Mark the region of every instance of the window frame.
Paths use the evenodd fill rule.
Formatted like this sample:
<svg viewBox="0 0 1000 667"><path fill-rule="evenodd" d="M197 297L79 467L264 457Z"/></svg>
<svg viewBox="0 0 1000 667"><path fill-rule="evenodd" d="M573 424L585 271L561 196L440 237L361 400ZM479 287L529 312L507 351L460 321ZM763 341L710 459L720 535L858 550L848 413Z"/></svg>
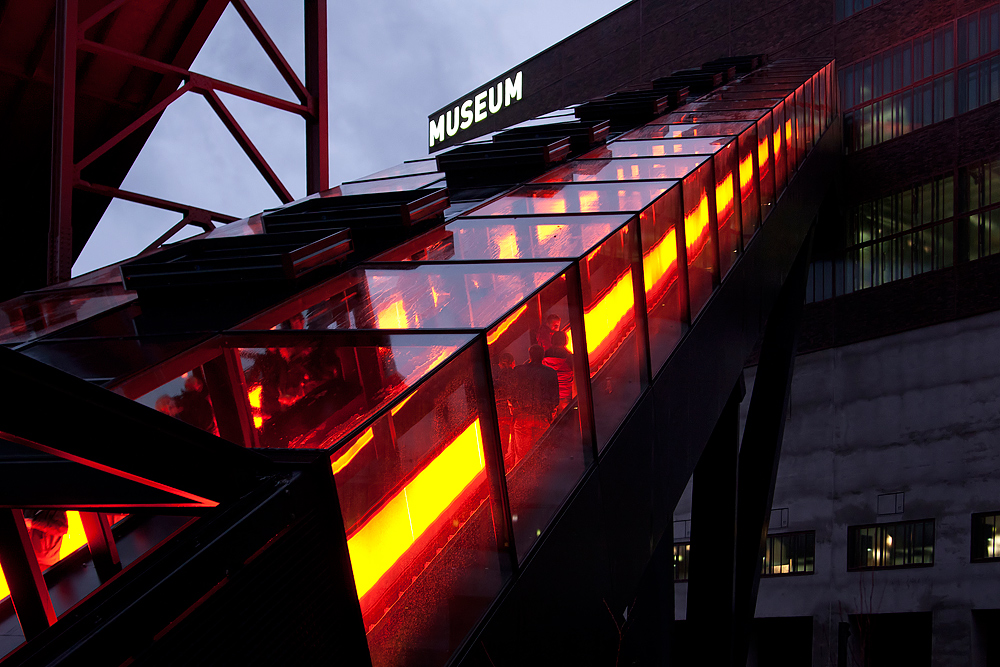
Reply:
<svg viewBox="0 0 1000 667"><path fill-rule="evenodd" d="M971 514L970 547L970 563L981 563L1000 562L1000 555L994 556L977 556L976 551L977 537L980 533L977 529L977 520L986 517L996 517L998 526L1000 526L1000 509L992 511L975 513ZM996 550L1000 554L1000 547Z"/></svg>
<svg viewBox="0 0 1000 667"><path fill-rule="evenodd" d="M848 526L847 543L847 571L850 572L915 568L934 567L934 548L936 540L936 520L931 517L922 519L888 522L882 522ZM893 565L858 565L852 566L852 555L856 552L857 538L862 530L872 528L884 530L889 527L923 524L930 523L931 529L930 548L931 546L930 562Z"/></svg>

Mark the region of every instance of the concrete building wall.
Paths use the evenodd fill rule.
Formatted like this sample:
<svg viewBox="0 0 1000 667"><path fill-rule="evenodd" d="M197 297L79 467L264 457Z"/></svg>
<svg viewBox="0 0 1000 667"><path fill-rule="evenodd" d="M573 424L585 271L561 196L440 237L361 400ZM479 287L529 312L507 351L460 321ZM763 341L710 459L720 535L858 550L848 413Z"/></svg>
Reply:
<svg viewBox="0 0 1000 667"><path fill-rule="evenodd" d="M971 514L1000 509L1000 311L850 345L802 355L797 358L773 508L788 507L788 527L773 532L816 530L815 574L766 578L761 581L757 617L813 616L813 665L837 665L837 623L861 613L931 612L932 618L932 664L942 666L975 664L973 610L1000 609L1000 563L970 563ZM857 572L847 572L847 537L849 525L931 518L935 521L934 566ZM877 495L892 492L906 494L903 514L877 516ZM677 618L684 618L687 584L676 585ZM690 518L690 493L677 506L675 519ZM754 372L747 370L748 392L743 408L748 405Z"/></svg>

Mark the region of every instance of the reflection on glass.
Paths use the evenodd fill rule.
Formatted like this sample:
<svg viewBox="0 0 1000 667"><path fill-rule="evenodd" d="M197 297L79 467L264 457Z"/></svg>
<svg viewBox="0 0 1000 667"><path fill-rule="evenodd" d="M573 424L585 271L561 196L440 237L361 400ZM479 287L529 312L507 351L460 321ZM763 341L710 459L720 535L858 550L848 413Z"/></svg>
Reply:
<svg viewBox="0 0 1000 667"><path fill-rule="evenodd" d="M749 241L758 227L760 218L760 202L758 193L757 180L754 173L758 146L756 128L751 128L739 136L739 188L741 200L741 219L744 247Z"/></svg>
<svg viewBox="0 0 1000 667"><path fill-rule="evenodd" d="M759 193L761 209L761 221L765 219L775 198L775 183L773 155L771 149L771 113L769 112L757 122L757 156L759 168L759 176L760 188Z"/></svg>
<svg viewBox="0 0 1000 667"><path fill-rule="evenodd" d="M788 175L786 161L786 143L784 139L785 131L785 103L779 103L772 112L772 128L771 147L773 154L773 166L775 193L775 200L782 193L787 182Z"/></svg>
<svg viewBox="0 0 1000 667"><path fill-rule="evenodd" d="M737 254L740 250L741 238L738 180L738 143L734 141L718 152L713 158L715 170L715 195L719 249L720 276L724 277L736 261ZM752 164L750 171L752 177Z"/></svg>
<svg viewBox="0 0 1000 667"><path fill-rule="evenodd" d="M351 195L390 192L398 192L412 190L425 187L440 180L443 188L444 174L435 172L413 175L409 176L369 181L344 183L339 188L342 195Z"/></svg>
<svg viewBox="0 0 1000 667"><path fill-rule="evenodd" d="M635 242L629 228L625 227L580 262L581 284L584 307L584 323L591 374L595 424L598 446L604 447L641 392L641 368L643 351L636 331L634 287L631 266L632 249Z"/></svg>
<svg viewBox="0 0 1000 667"><path fill-rule="evenodd" d="M136 298L134 292L126 292L120 282L118 284L96 285L65 290L29 293L4 302L0 306L0 342L8 344L30 341L132 301Z"/></svg>
<svg viewBox="0 0 1000 667"><path fill-rule="evenodd" d="M255 446L270 448L326 449L337 445L346 435L448 359L467 338L450 335L441 337L437 344L420 345L408 336L387 336L383 345L356 345L338 344L336 338L327 339L312 337L306 342L275 347L242 347L238 352L245 378L246 393L255 432Z"/></svg>
<svg viewBox="0 0 1000 667"><path fill-rule="evenodd" d="M443 265L408 265L403 268L357 268L281 305L241 327L245 329L263 329L275 327L312 330L337 329L445 329L488 327L565 267L565 263L539 262L496 265L457 264Z"/></svg>
<svg viewBox="0 0 1000 667"><path fill-rule="evenodd" d="M540 186L524 186L476 211L475 215L515 215L620 212L638 212L664 191L665 187L656 183L633 183L629 184L595 184L591 185L575 184Z"/></svg>
<svg viewBox="0 0 1000 667"><path fill-rule="evenodd" d="M366 176L358 180L366 180L377 179L428 173L437 171L436 164L436 158L429 158L427 159L409 161L374 173Z"/></svg>
<svg viewBox="0 0 1000 667"><path fill-rule="evenodd" d="M642 242L644 285L646 296L651 361L654 373L661 367L678 342L683 332L685 299L678 271L678 250L677 227L683 219L681 187L675 187L667 192L640 215L640 230Z"/></svg>
<svg viewBox="0 0 1000 667"><path fill-rule="evenodd" d="M674 112L663 116L661 120L666 123L690 123L756 121L769 112L765 109L753 109L749 110L713 111Z"/></svg>
<svg viewBox="0 0 1000 667"><path fill-rule="evenodd" d="M500 435L514 530L514 540L519 557L523 557L561 505L565 497L581 477L589 462L590 451L582 439L577 393L578 370L582 365L571 350L566 279L560 279L549 285L489 332L487 336Z"/></svg>
<svg viewBox="0 0 1000 667"><path fill-rule="evenodd" d="M684 221L684 228L688 262L688 277L690 301L690 315L693 320L711 295L715 273L716 253L712 238L711 230L714 214L708 195L709 189L713 187L713 172L711 164L707 164L683 181Z"/></svg>
<svg viewBox="0 0 1000 667"><path fill-rule="evenodd" d="M651 180L680 179L686 175L706 159L695 156L669 156L657 158L622 159L618 160L606 159L577 160L549 172L533 181L537 183L606 181Z"/></svg>
<svg viewBox="0 0 1000 667"><path fill-rule="evenodd" d="M410 664L414 652L425 656L432 647L443 663L490 603L502 586L482 430L489 426L478 413L478 395L483 383L481 361L471 348L453 360L354 439L331 454L331 462L348 536L348 548L374 665ZM456 619L453 605L460 605L462 612Z"/></svg>
<svg viewBox="0 0 1000 667"><path fill-rule="evenodd" d="M580 159L599 159L633 157L655 156L709 155L714 153L729 140L728 138L710 137L694 137L663 141L617 141L593 150L585 155Z"/></svg>
<svg viewBox="0 0 1000 667"><path fill-rule="evenodd" d="M664 125L655 122L632 131L622 136L619 140L645 140L675 138L712 137L738 135L752 125L746 122L673 123Z"/></svg>
<svg viewBox="0 0 1000 667"><path fill-rule="evenodd" d="M629 215L596 215L592 216L574 216L461 218L410 241L380 256L376 261L448 261L504 259L576 259L586 254L613 231L618 229L628 221Z"/></svg>
<svg viewBox="0 0 1000 667"><path fill-rule="evenodd" d="M212 434L219 435L215 414L206 381L205 369L199 366L146 394L135 399L140 403Z"/></svg>

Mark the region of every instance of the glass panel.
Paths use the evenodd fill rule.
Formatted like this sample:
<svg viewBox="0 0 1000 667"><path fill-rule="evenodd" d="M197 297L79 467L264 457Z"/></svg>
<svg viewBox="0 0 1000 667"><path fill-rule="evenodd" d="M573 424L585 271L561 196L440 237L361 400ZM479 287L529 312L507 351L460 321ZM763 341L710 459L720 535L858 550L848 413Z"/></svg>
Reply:
<svg viewBox="0 0 1000 667"><path fill-rule="evenodd" d="M445 178L443 173L432 172L430 173L371 181L345 183L340 186L341 195L350 195L413 190L424 187Z"/></svg>
<svg viewBox="0 0 1000 667"><path fill-rule="evenodd" d="M26 342L54 332L132 301L136 298L135 292L126 292L120 282L116 284L83 287L68 290L28 293L0 304L0 342L7 344Z"/></svg>
<svg viewBox="0 0 1000 667"><path fill-rule="evenodd" d="M266 329L278 326L289 329L390 329L485 328L491 326L531 293L563 270L567 264L551 263L416 265L398 269L390 268L360 267L329 281L283 304L240 327L244 329Z"/></svg>
<svg viewBox="0 0 1000 667"><path fill-rule="evenodd" d="M593 150L585 155L580 159L599 159L633 157L683 155L696 155L713 154L723 145L731 140L727 138L696 137L676 139L671 141L617 141Z"/></svg>
<svg viewBox="0 0 1000 667"><path fill-rule="evenodd" d="M573 216L460 218L440 228L416 238L380 256L377 261L407 261L490 260L524 258L546 259L567 258L576 259L585 255L613 231L619 228L629 220L629 215L596 215L592 216Z"/></svg>
<svg viewBox="0 0 1000 667"><path fill-rule="evenodd" d="M434 345L425 337L419 338L394 335L384 337L380 344L358 345L335 336L309 336L301 342L287 336L272 341L272 346L238 348L246 395L253 421L255 446L267 448L327 449L335 446L354 429L439 366L469 338L465 336L436 336Z"/></svg>
<svg viewBox="0 0 1000 667"><path fill-rule="evenodd" d="M632 131L622 137L618 140L650 140L670 138L699 137L728 136L739 134L752 125L747 122L712 122L708 123L675 123L664 125L651 124Z"/></svg>
<svg viewBox="0 0 1000 667"><path fill-rule="evenodd" d="M574 184L539 186L523 186L511 193L475 211L475 215L514 215L616 212L639 212L664 191L665 186L657 183L636 183L627 185L605 184L586 185ZM619 142L633 144L640 142Z"/></svg>
<svg viewBox="0 0 1000 667"><path fill-rule="evenodd" d="M197 366L171 381L135 399L140 403L212 434L219 435L214 409L206 381L205 369L201 366ZM224 387L227 391L231 392L230 387Z"/></svg>
<svg viewBox="0 0 1000 667"><path fill-rule="evenodd" d="M775 199L777 199L783 191L787 182L785 127L785 104L781 103L774 108L772 116L772 141L775 187Z"/></svg>
<svg viewBox="0 0 1000 667"><path fill-rule="evenodd" d="M492 601L503 585L493 513L482 433L493 425L484 421L478 411L479 394L485 381L476 348L471 348L442 368L420 388L351 442L332 454L331 458L348 538L348 548L374 665L414 665L414 655L423 656L419 664L430 664L426 656L437 656L432 664L442 664Z"/></svg>
<svg viewBox="0 0 1000 667"><path fill-rule="evenodd" d="M769 113L757 123L757 158L759 169L761 220L765 220L775 199L775 185L773 153L771 149L771 114Z"/></svg>
<svg viewBox="0 0 1000 667"><path fill-rule="evenodd" d="M735 262L741 245L740 209L738 205L738 165L737 142L732 142L713 157L714 166L715 196L719 245L719 256L720 276L724 277Z"/></svg>
<svg viewBox="0 0 1000 667"><path fill-rule="evenodd" d="M642 242L644 285L646 295L651 362L654 373L661 367L680 339L683 332L685 296L682 292L678 274L678 243L676 228L683 218L681 188L675 187L668 191L640 215L640 230Z"/></svg>
<svg viewBox="0 0 1000 667"><path fill-rule="evenodd" d="M760 200L757 185L758 181L754 174L757 163L757 134L755 128L751 128L739 136L739 182L741 201L741 220L745 246L759 226L760 216Z"/></svg>
<svg viewBox="0 0 1000 667"><path fill-rule="evenodd" d="M708 195L715 182L712 166L707 164L683 181L684 229L688 263L688 283L690 298L690 315L692 320L696 317L711 295L716 271L716 249L712 240L711 227L713 213Z"/></svg>
<svg viewBox="0 0 1000 667"><path fill-rule="evenodd" d="M711 122L725 122L756 121L770 112L765 109L755 109L753 110L713 111L681 112L676 112L665 115L660 119L665 123L688 123Z"/></svg>
<svg viewBox="0 0 1000 667"><path fill-rule="evenodd" d="M639 396L641 389L641 348L635 324L634 293L631 259L636 241L632 236L630 228L626 226L580 262L581 284L584 308L584 322L590 368L598 446L602 447L608 442L620 423Z"/></svg>
<svg viewBox="0 0 1000 667"><path fill-rule="evenodd" d="M656 158L610 159L599 159L577 160L551 171L531 182L538 183L567 182L586 182L644 180L659 180L678 179L684 177L708 158L695 156L669 156Z"/></svg>
<svg viewBox="0 0 1000 667"><path fill-rule="evenodd" d="M420 160L409 161L374 173L357 180L367 180L428 173L437 171L436 162L436 158L428 158Z"/></svg>
<svg viewBox="0 0 1000 667"><path fill-rule="evenodd" d="M587 468L592 457L591 444L583 442L577 398L577 377L582 365L571 350L566 282L565 278L553 282L488 333L490 361L514 532L514 539L519 557L523 558Z"/></svg>

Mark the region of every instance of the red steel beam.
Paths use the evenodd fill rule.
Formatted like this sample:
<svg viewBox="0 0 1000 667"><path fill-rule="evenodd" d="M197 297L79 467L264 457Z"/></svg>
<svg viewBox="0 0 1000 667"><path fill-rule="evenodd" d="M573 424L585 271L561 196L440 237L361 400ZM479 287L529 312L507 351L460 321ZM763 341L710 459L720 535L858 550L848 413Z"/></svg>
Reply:
<svg viewBox="0 0 1000 667"><path fill-rule="evenodd" d="M80 40L79 49L96 54L103 54L116 57L130 64L158 73L175 75L188 80L197 80L198 86L230 94L308 118L313 114L308 105L299 104L209 77L191 72L189 70L89 40Z"/></svg>
<svg viewBox="0 0 1000 667"><path fill-rule="evenodd" d="M223 103L214 89L203 92L204 96L249 158L257 168L272 189L283 203L289 203L294 199L244 131Z"/></svg>
<svg viewBox="0 0 1000 667"><path fill-rule="evenodd" d="M262 47L278 71L303 105L311 106L311 95L299 79L293 70L244 0L231 0L231 3Z"/></svg>
<svg viewBox="0 0 1000 667"><path fill-rule="evenodd" d="M25 639L30 641L49 628L57 619L46 584L35 556L31 540L26 528L21 510L16 509L0 510L0 564L9 587L11 600Z"/></svg>
<svg viewBox="0 0 1000 667"><path fill-rule="evenodd" d="M78 38L82 40L86 31L114 12L121 7L132 0L114 0L93 14L80 24L78 30Z"/></svg>
<svg viewBox="0 0 1000 667"><path fill-rule="evenodd" d="M74 139L75 117L78 7L77 0L57 0L55 14L54 53L53 122L48 250L47 281L49 285L65 281L71 277L72 263L72 214L73 186L75 178L74 161Z"/></svg>
<svg viewBox="0 0 1000 667"><path fill-rule="evenodd" d="M327 30L327 13L326 0L304 0L306 86L312 98L312 115L306 119L306 184L307 194L322 192L329 187L328 89Z"/></svg>
<svg viewBox="0 0 1000 667"><path fill-rule="evenodd" d="M205 210L171 201L119 189L114 187L77 180L75 184L76 188L85 191L112 198L117 198L153 207L172 211L186 215L193 212L202 211L207 214L210 220L226 223L234 222L240 219L237 217Z"/></svg>
<svg viewBox="0 0 1000 667"><path fill-rule="evenodd" d="M173 226L139 253L141 256L160 247L182 229L189 225L196 226L207 232L215 229L205 211L192 211L185 215L183 219Z"/></svg>
<svg viewBox="0 0 1000 667"><path fill-rule="evenodd" d="M146 112L142 116L88 155L75 165L77 175L94 161L134 132L161 113L170 104L186 92L192 89L191 83L189 82L183 86Z"/></svg>

